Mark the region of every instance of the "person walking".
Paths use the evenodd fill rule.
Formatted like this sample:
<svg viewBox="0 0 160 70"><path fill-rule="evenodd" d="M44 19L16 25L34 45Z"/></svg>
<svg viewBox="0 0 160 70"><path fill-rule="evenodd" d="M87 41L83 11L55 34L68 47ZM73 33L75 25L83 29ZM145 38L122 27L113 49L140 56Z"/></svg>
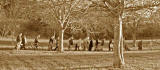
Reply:
<svg viewBox="0 0 160 70"><path fill-rule="evenodd" d="M35 38L34 43L35 50L36 49L38 49L39 45L39 41L40 35L39 35Z"/></svg>
<svg viewBox="0 0 160 70"><path fill-rule="evenodd" d="M51 36L53 37L50 37L49 41L48 50L49 51L51 51L52 50L55 39L55 36Z"/></svg>
<svg viewBox="0 0 160 70"><path fill-rule="evenodd" d="M101 44L100 50L103 51L103 50L105 39L102 39L101 42L100 46Z"/></svg>
<svg viewBox="0 0 160 70"><path fill-rule="evenodd" d="M21 33L17 36L16 40L16 44L15 49L20 50L22 45L22 33Z"/></svg>
<svg viewBox="0 0 160 70"><path fill-rule="evenodd" d="M89 48L88 51L92 51L93 45L93 40L91 39L89 44Z"/></svg>
<svg viewBox="0 0 160 70"><path fill-rule="evenodd" d="M138 50L140 50L141 52L143 45L142 44L142 40L138 42Z"/></svg>
<svg viewBox="0 0 160 70"><path fill-rule="evenodd" d="M79 46L77 42L75 45L75 51L79 51L79 49L80 51Z"/></svg>
<svg viewBox="0 0 160 70"><path fill-rule="evenodd" d="M109 45L108 43L109 48L109 50L110 52L113 48L113 44L112 40L109 40Z"/></svg>
<svg viewBox="0 0 160 70"><path fill-rule="evenodd" d="M56 41L56 46L54 50L55 51L57 51L59 48L59 36Z"/></svg>
<svg viewBox="0 0 160 70"><path fill-rule="evenodd" d="M69 50L70 52L70 50L73 46L73 37L71 37L69 41L68 51Z"/></svg>
<svg viewBox="0 0 160 70"><path fill-rule="evenodd" d="M27 41L26 37L23 33L22 36L22 47L20 48L25 50L25 48Z"/></svg>
<svg viewBox="0 0 160 70"><path fill-rule="evenodd" d="M99 42L97 38L96 40L95 47L96 45L95 50L96 52L98 49Z"/></svg>

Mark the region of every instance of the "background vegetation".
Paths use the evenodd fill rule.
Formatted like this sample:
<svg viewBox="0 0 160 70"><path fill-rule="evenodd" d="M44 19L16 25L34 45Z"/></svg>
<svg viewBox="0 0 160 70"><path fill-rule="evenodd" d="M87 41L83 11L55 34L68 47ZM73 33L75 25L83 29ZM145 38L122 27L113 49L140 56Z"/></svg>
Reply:
<svg viewBox="0 0 160 70"><path fill-rule="evenodd" d="M58 35L59 37L59 31L60 27L56 21L51 14L53 12L49 10L50 8L47 3L47 1L43 1L29 0L22 1L12 0L14 1L8 0L1 0L0 21L0 36L3 37L14 37L21 32L26 34L28 38L32 38L39 34L40 34L42 38L48 38L55 33L57 37ZM64 35L64 39L67 39L72 36L77 39L80 38L85 38L87 35L87 30L90 30L90 36L94 38L104 38L108 39L113 38L113 24L112 18L114 18L107 14L109 13L108 12L104 12L98 7L95 7L88 9L86 14L82 15L82 14L78 12L75 12L71 15L74 15L72 19L73 23L67 28ZM156 38L156 39L160 38L159 21L159 17L160 13L159 8L152 8L150 9L143 9L136 11L130 11L125 13L123 18L124 23L123 25L124 31L123 31L126 38L127 39L133 39L133 37L134 33L138 40L139 39L152 39ZM85 6L89 4L89 2L81 1L83 2L79 5L81 6ZM128 0L129 5L136 4L129 1Z"/></svg>

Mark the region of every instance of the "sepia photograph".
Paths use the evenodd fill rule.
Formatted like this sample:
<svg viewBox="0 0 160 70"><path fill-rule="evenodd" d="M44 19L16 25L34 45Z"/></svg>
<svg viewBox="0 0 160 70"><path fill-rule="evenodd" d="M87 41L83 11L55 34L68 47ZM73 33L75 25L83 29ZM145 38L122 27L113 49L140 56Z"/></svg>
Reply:
<svg viewBox="0 0 160 70"><path fill-rule="evenodd" d="M160 70L160 0L0 0L0 70Z"/></svg>

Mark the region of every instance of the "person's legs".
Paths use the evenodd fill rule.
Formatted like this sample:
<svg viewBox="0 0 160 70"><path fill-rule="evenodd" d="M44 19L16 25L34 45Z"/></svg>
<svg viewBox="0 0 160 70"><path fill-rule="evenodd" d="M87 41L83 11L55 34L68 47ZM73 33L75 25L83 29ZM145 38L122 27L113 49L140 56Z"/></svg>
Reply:
<svg viewBox="0 0 160 70"><path fill-rule="evenodd" d="M88 51L91 51L91 46L89 46Z"/></svg>
<svg viewBox="0 0 160 70"><path fill-rule="evenodd" d="M21 46L21 51L23 48L23 43Z"/></svg>
<svg viewBox="0 0 160 70"><path fill-rule="evenodd" d="M17 42L16 49L19 50L20 50L20 46Z"/></svg>
<svg viewBox="0 0 160 70"><path fill-rule="evenodd" d="M85 42L83 45L83 51L86 51L87 45Z"/></svg>
<svg viewBox="0 0 160 70"><path fill-rule="evenodd" d="M91 50L89 51L92 51L93 46L91 46Z"/></svg>
<svg viewBox="0 0 160 70"><path fill-rule="evenodd" d="M58 48L58 47L57 44L54 50L55 52Z"/></svg>
<svg viewBox="0 0 160 70"><path fill-rule="evenodd" d="M51 52L53 49L53 44L50 44L49 49Z"/></svg>
<svg viewBox="0 0 160 70"><path fill-rule="evenodd" d="M51 52L53 49L53 44L51 44L51 48L50 46Z"/></svg>
<svg viewBox="0 0 160 70"><path fill-rule="evenodd" d="M15 49L17 49L18 43L18 41L15 46Z"/></svg>
<svg viewBox="0 0 160 70"><path fill-rule="evenodd" d="M68 49L70 52L71 45L69 43Z"/></svg>
<svg viewBox="0 0 160 70"><path fill-rule="evenodd" d="M50 43L48 46L48 51L50 51Z"/></svg>
<svg viewBox="0 0 160 70"><path fill-rule="evenodd" d="M86 45L83 46L83 51L87 50L86 49Z"/></svg>
<svg viewBox="0 0 160 70"><path fill-rule="evenodd" d="M142 46L140 44L138 47L138 50L142 50Z"/></svg>
<svg viewBox="0 0 160 70"><path fill-rule="evenodd" d="M96 44L95 51L97 51L98 45L97 46Z"/></svg>
<svg viewBox="0 0 160 70"><path fill-rule="evenodd" d="M140 46L140 50L142 50L142 46Z"/></svg>
<svg viewBox="0 0 160 70"><path fill-rule="evenodd" d="M23 47L25 51L25 44L23 44Z"/></svg>
<svg viewBox="0 0 160 70"><path fill-rule="evenodd" d="M79 44L77 44L77 50L80 51L80 49L81 45Z"/></svg>
<svg viewBox="0 0 160 70"><path fill-rule="evenodd" d="M92 47L94 46L89 46L89 51L92 51Z"/></svg>
<svg viewBox="0 0 160 70"><path fill-rule="evenodd" d="M75 46L75 51L77 51L77 43Z"/></svg>
<svg viewBox="0 0 160 70"><path fill-rule="evenodd" d="M19 50L21 49L21 43L19 41L16 46L16 49Z"/></svg>
<svg viewBox="0 0 160 70"><path fill-rule="evenodd" d="M52 50L51 49L51 44L49 44L48 47L48 51Z"/></svg>
<svg viewBox="0 0 160 70"><path fill-rule="evenodd" d="M37 48L38 50L39 45L38 47L38 43L35 43L34 45L36 50Z"/></svg>
<svg viewBox="0 0 160 70"><path fill-rule="evenodd" d="M23 46L20 48L25 50L25 44L24 43L20 46Z"/></svg>
<svg viewBox="0 0 160 70"><path fill-rule="evenodd" d="M138 50L140 50L140 47L138 45Z"/></svg>

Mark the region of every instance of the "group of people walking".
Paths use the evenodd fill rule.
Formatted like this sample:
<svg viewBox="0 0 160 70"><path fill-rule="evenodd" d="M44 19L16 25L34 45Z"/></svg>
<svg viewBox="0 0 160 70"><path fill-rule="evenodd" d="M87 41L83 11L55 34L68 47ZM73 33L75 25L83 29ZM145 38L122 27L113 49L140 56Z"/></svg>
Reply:
<svg viewBox="0 0 160 70"><path fill-rule="evenodd" d="M50 51L54 50L54 51L58 50L58 48L59 42L58 44L59 40L59 36L56 40L55 36L51 36L49 40L48 51ZM54 45L55 47L53 50Z"/></svg>
<svg viewBox="0 0 160 70"><path fill-rule="evenodd" d="M94 43L93 41L94 41L93 39L88 37L82 40L83 39L81 39L74 41L73 37L71 37L68 41L68 48L69 52L71 50L80 51L78 50L89 51L94 51L92 50L97 51L102 51L103 49L103 48L105 41L103 38L101 41L101 43L97 38ZM16 42L16 47L14 47L18 50L25 49L27 48L25 47L27 43L26 37L25 34L21 33L17 36L16 40L17 44ZM59 38L58 36L56 40L55 36L51 36L49 40L48 49L48 51L52 51L53 49L55 51L59 49ZM39 45L39 41L40 35L37 35L32 44L31 45L32 48L37 49L38 49ZM111 51L113 51L113 41L111 40L109 40L108 46L108 50ZM142 41L141 40L138 44L138 50L142 50L142 46L140 45L142 45ZM126 47L124 47L127 51L131 50L125 45L124 45ZM56 48L53 48L54 47Z"/></svg>
<svg viewBox="0 0 160 70"><path fill-rule="evenodd" d="M26 47L27 41L25 34L21 33L17 36L16 40L16 44L15 49L19 50L23 50L24 49L25 51ZM49 50L53 50L54 43L56 46L54 50L58 50L58 46L59 36L56 40L55 37L56 36L52 36L49 40L48 50L51 51ZM38 49L40 41L39 43L39 41L40 35L37 35L34 40L31 44L31 47L29 48Z"/></svg>
<svg viewBox="0 0 160 70"><path fill-rule="evenodd" d="M93 46L94 48L93 40L88 38L87 38L83 40L81 39L74 41L73 37L71 37L68 41L68 51L75 50L76 51L85 50L83 51L89 50L87 51L92 51ZM54 50L55 52L58 48L58 46L59 36L56 40L54 36L52 36L49 41L48 49L49 51ZM97 39L95 45L96 46L95 49L95 51L97 51L99 47L98 47L100 43ZM104 40L102 40L101 45L102 47L104 44ZM55 47L53 50L54 45Z"/></svg>
<svg viewBox="0 0 160 70"><path fill-rule="evenodd" d="M27 42L26 35L22 33L21 33L17 36L16 40L16 44L15 49L20 50L24 49L25 51ZM38 35L34 40L33 44L31 46L33 45L35 49L37 49L39 45L39 41L40 35Z"/></svg>
<svg viewBox="0 0 160 70"><path fill-rule="evenodd" d="M74 40L73 37L71 37L68 42L69 46L68 44L68 50L72 50L71 49L73 50L73 48L76 48L74 49L75 51L82 50L80 49L85 50L92 51L92 49L94 46L93 39L89 39L89 37L88 37L83 40L81 40L81 39L76 41L76 42L72 40ZM17 36L16 41L16 46L15 47L17 50L26 49L27 39L26 40L26 35L22 33L21 33ZM48 47L48 51L50 51L54 50L54 51L58 50L59 47L58 44L59 46L58 41L59 41L59 37L58 36L56 40L55 36L51 36L49 40ZM36 36L33 42L32 44L31 42L31 47L35 49L38 49L39 45L39 41L40 35L39 35L37 36ZM98 51L99 46L103 46L104 44L104 40L101 41L101 44L98 39L97 39L95 43L95 51Z"/></svg>
<svg viewBox="0 0 160 70"><path fill-rule="evenodd" d="M83 50L84 51L94 51L92 50L97 51L104 50L102 48L104 45L104 39L101 40L101 43L97 38L94 43L94 40L88 37L82 40L83 39L76 40L78 41L73 41L73 37L72 36L69 40L69 43L68 50L71 50L71 48L75 48L75 51Z"/></svg>

